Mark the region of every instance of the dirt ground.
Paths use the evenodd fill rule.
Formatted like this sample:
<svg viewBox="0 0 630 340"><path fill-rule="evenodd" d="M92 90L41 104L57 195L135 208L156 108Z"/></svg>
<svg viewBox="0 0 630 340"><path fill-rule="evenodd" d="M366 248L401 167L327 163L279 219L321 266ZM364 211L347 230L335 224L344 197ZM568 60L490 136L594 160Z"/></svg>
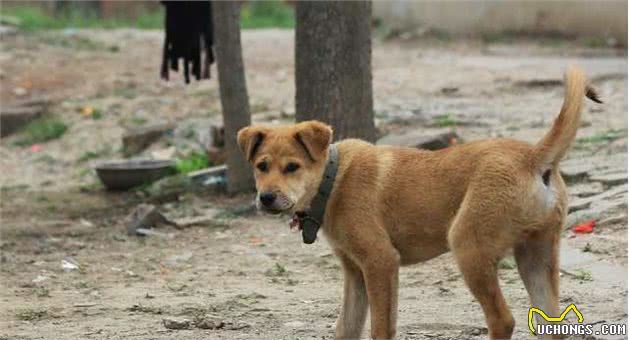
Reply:
<svg viewBox="0 0 630 340"><path fill-rule="evenodd" d="M159 79L162 33L155 31L118 30L104 31L85 30L12 35L0 37L0 100L5 104L44 96L54 100L50 112L71 126L61 138L42 144L41 150L14 145L20 134L0 140L1 199L0 339L332 339L343 285L341 271L323 237L313 245L303 245L298 234L290 233L286 218L264 216L249 209L252 195L233 197L187 194L159 208L172 218L211 217L209 221L181 230L162 226L163 236L136 237L126 234L124 218L143 198L134 193L108 193L99 186L91 167L96 161L121 157L121 137L126 127L170 120L178 126L170 142L181 153L203 141L208 125L221 123L217 79L184 86L179 76L166 83ZM430 38L375 41L372 49L376 121L382 135L415 132L430 134L453 129L466 140L494 137L512 137L533 142L542 136L559 110L564 92L559 82L568 63L583 65L606 105L586 104L578 139L563 167L570 186L572 207L562 242L561 307L575 303L588 323L627 323L627 50L587 47L561 40L509 40L490 44L472 40L443 40ZM399 339L471 339L487 337L481 309L467 290L449 253L430 261L401 269L398 330ZM294 109L293 32L288 30L255 30L242 33L250 101L254 121L291 121ZM515 339L530 338L527 328L528 299L512 260L501 262L501 284L517 323ZM193 323L203 319L214 321L210 328L166 329L162 319L189 320ZM597 223L593 234L574 234L571 225L593 219ZM103 116L98 120L80 113L87 105L99 110ZM152 150L169 144L161 141Z"/></svg>

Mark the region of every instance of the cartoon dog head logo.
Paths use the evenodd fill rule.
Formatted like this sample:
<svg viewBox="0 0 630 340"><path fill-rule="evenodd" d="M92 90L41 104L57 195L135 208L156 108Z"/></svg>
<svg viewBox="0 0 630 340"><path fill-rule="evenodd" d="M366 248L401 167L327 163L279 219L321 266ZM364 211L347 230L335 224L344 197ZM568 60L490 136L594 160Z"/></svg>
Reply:
<svg viewBox="0 0 630 340"><path fill-rule="evenodd" d="M578 323L583 323L584 319L582 314L577 308L574 304L570 304L570 305L566 307L563 313L558 317L552 317L548 316L545 312L540 309L533 307L529 309L528 318L528 322L529 328L532 334L537 335L534 325L533 321L534 317L534 313L538 314L545 320L549 322L560 322L564 320L569 312L572 311L576 314Z"/></svg>

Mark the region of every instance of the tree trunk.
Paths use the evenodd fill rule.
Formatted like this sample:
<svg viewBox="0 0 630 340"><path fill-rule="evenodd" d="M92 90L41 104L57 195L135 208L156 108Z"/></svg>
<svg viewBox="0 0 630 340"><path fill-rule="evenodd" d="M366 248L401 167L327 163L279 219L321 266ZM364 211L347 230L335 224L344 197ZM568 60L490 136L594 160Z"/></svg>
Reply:
<svg viewBox="0 0 630 340"><path fill-rule="evenodd" d="M296 119L300 121L314 119L322 121L332 125L335 135L335 139L358 138L374 142L375 136L372 90L371 57L371 3L367 1L298 1L296 9L295 59L296 65Z"/></svg>
<svg viewBox="0 0 630 340"><path fill-rule="evenodd" d="M227 186L230 193L244 192L254 189L254 184L252 170L238 146L236 136L240 128L250 125L251 121L243 62L240 35L240 4L235 1L212 1L213 14L214 37L220 93L225 133L226 163L228 167L227 176Z"/></svg>

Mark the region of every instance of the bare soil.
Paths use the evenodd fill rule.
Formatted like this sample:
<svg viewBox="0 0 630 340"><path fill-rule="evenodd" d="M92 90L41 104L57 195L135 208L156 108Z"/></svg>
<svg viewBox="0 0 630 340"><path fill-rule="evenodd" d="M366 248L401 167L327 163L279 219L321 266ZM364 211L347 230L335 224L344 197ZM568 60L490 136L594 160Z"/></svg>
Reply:
<svg viewBox="0 0 630 340"><path fill-rule="evenodd" d="M179 200L159 206L165 214L176 219L210 215L212 220L183 230L161 227L166 236L127 236L124 218L144 198L136 193L109 193L100 188L91 167L96 161L121 157L121 137L126 127L171 120L179 126L170 142L160 141L147 152L174 144L180 154L204 141L207 125L221 123L217 79L184 86L180 77L165 83L159 79L162 33L155 31L117 30L112 31L84 30L3 36L0 41L0 99L4 105L30 98L52 97L51 113L71 126L61 138L41 144L41 150L14 145L20 134L0 140L1 199L0 282L0 339L332 339L341 296L342 273L324 238L310 246L302 244L299 235L290 232L285 218L265 216L247 209L253 196L182 195ZM568 63L583 65L606 105L586 104L578 137L566 168L586 167L585 173L570 179L571 202L591 197L593 202L577 207L568 220L562 243L561 305L577 304L587 323L627 323L627 176L618 180L603 176L627 171L627 50L587 48L568 41L519 41L490 45L470 40L446 41L426 39L373 42L373 75L377 124L382 134L421 131L430 134L453 129L466 140L494 137L512 137L533 142L541 137L561 107L563 89L559 82ZM401 269L398 337L402 339L485 339L487 332L481 309L467 289L449 253L430 261ZM288 30L260 30L243 32L244 57L254 121L291 122L294 108L293 32ZM501 284L517 323L515 339L530 338L527 328L528 298L513 262L507 260L501 264ZM190 320L193 324L206 316L218 322L217 329L166 329L162 319ZM597 221L594 234L574 234L570 226L593 218ZM101 111L100 120L80 113L87 105Z"/></svg>

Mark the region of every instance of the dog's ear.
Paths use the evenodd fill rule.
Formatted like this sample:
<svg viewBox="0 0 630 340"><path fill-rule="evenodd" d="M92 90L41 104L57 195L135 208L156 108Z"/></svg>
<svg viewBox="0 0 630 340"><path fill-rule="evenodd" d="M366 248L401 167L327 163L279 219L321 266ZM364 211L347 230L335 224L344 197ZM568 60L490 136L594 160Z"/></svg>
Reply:
<svg viewBox="0 0 630 340"><path fill-rule="evenodd" d="M238 145L249 162L252 162L265 137L265 128L258 126L249 126L243 128L238 131L237 138Z"/></svg>
<svg viewBox="0 0 630 340"><path fill-rule="evenodd" d="M313 161L321 159L325 154L328 147L332 143L333 131L329 125L314 120L312 121L308 121L297 124L296 129L297 130L294 136L296 140L304 149L308 157Z"/></svg>

